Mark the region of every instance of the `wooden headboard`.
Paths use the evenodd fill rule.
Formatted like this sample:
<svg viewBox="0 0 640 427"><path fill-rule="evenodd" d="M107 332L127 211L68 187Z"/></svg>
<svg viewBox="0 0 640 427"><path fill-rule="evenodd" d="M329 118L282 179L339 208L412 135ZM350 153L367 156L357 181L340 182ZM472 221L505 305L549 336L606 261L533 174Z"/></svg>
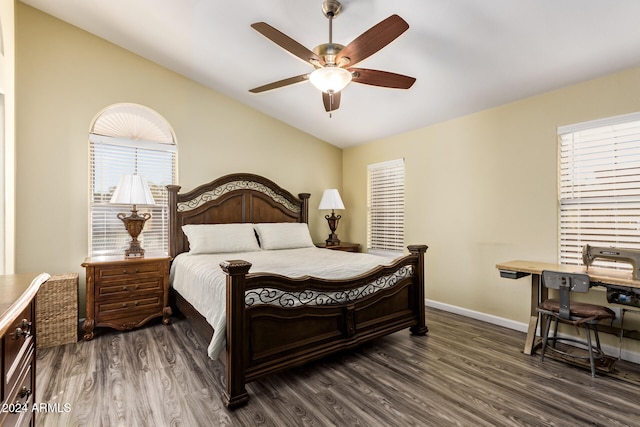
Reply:
<svg viewBox="0 0 640 427"><path fill-rule="evenodd" d="M182 230L182 225L191 224L257 223L278 222L295 222L308 223L308 207L309 193L301 193L296 197L267 178L249 173L239 173L227 175L202 185L187 193L179 194L180 186L174 185L167 186L169 199L169 255L173 257L189 250L188 241Z"/></svg>

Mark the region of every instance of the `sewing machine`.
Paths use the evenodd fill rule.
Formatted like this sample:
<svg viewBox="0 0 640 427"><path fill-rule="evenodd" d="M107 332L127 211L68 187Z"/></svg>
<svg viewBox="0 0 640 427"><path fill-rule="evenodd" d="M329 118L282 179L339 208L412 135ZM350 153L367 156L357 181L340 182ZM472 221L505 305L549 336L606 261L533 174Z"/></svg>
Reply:
<svg viewBox="0 0 640 427"><path fill-rule="evenodd" d="M587 244L583 246L582 255L583 264L588 268L597 259L604 259L629 263L633 266L632 276L634 280L638 280L640 264L640 250L634 249L629 249L610 247L594 247Z"/></svg>
<svg viewBox="0 0 640 427"><path fill-rule="evenodd" d="M583 262L587 268L597 259L604 259L629 263L633 266L632 275L633 279L637 281L640 276L640 250L609 247L593 247L587 244L583 247L582 254L582 258ZM614 303L633 306L640 307L640 290L623 286L607 285L607 299L609 303Z"/></svg>

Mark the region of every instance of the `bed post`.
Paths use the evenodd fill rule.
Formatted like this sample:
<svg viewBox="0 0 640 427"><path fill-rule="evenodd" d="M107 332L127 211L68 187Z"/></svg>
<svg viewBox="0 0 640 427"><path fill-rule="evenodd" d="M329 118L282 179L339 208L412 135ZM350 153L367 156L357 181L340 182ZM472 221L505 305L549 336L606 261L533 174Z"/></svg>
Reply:
<svg viewBox="0 0 640 427"><path fill-rule="evenodd" d="M308 212L310 193L299 193L298 196L302 201L300 220L300 222L303 222L308 224L309 220Z"/></svg>
<svg viewBox="0 0 640 427"><path fill-rule="evenodd" d="M245 374L247 355L248 350L245 345L245 280L252 263L240 260L223 261L220 266L226 275L226 317L227 321L226 330L227 351L226 376L226 389L223 395L223 401L226 406L231 409L244 405L250 399L245 387Z"/></svg>
<svg viewBox="0 0 640 427"><path fill-rule="evenodd" d="M410 330L413 335L424 335L428 332L428 328L426 324L425 315L424 281L424 255L429 246L423 245L409 245L408 249L410 253L417 256L418 258L416 265L416 287L414 295L418 318L418 324L410 327Z"/></svg>
<svg viewBox="0 0 640 427"><path fill-rule="evenodd" d="M182 186L174 185L166 186L168 192L169 222L169 254L173 259L178 254L176 236L177 238L177 233L175 229L178 225L176 218L177 210L177 195Z"/></svg>

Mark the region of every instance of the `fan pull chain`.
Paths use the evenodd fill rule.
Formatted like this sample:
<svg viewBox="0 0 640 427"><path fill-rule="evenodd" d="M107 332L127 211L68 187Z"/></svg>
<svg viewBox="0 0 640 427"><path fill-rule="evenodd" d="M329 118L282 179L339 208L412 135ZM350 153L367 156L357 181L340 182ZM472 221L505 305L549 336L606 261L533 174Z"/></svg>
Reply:
<svg viewBox="0 0 640 427"><path fill-rule="evenodd" d="M329 114L329 118L332 118L333 104L333 92L329 92L329 101L330 107Z"/></svg>

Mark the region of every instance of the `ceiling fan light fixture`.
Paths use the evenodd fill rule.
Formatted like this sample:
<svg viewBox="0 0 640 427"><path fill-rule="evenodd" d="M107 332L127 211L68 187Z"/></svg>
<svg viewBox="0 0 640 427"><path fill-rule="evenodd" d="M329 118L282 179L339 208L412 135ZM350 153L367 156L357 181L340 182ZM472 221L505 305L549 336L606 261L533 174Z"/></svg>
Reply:
<svg viewBox="0 0 640 427"><path fill-rule="evenodd" d="M309 76L310 82L319 90L326 93L334 93L339 92L347 86L352 81L352 74L346 69L334 66L327 66L314 70Z"/></svg>
<svg viewBox="0 0 640 427"><path fill-rule="evenodd" d="M417 79L408 76L379 70L353 68L359 63L382 49L402 34L409 28L409 24L396 14L390 16L367 30L353 40L346 46L333 42L332 20L342 12L341 0L323 0L323 13L329 21L329 43L323 43L310 50L295 40L264 22L252 23L251 27L276 44L298 58L316 68L313 72L284 79L248 90L252 93L258 93L290 85L308 80L322 92L322 99L326 111L330 113L340 107L341 91L352 81L361 84L388 88L409 89Z"/></svg>

